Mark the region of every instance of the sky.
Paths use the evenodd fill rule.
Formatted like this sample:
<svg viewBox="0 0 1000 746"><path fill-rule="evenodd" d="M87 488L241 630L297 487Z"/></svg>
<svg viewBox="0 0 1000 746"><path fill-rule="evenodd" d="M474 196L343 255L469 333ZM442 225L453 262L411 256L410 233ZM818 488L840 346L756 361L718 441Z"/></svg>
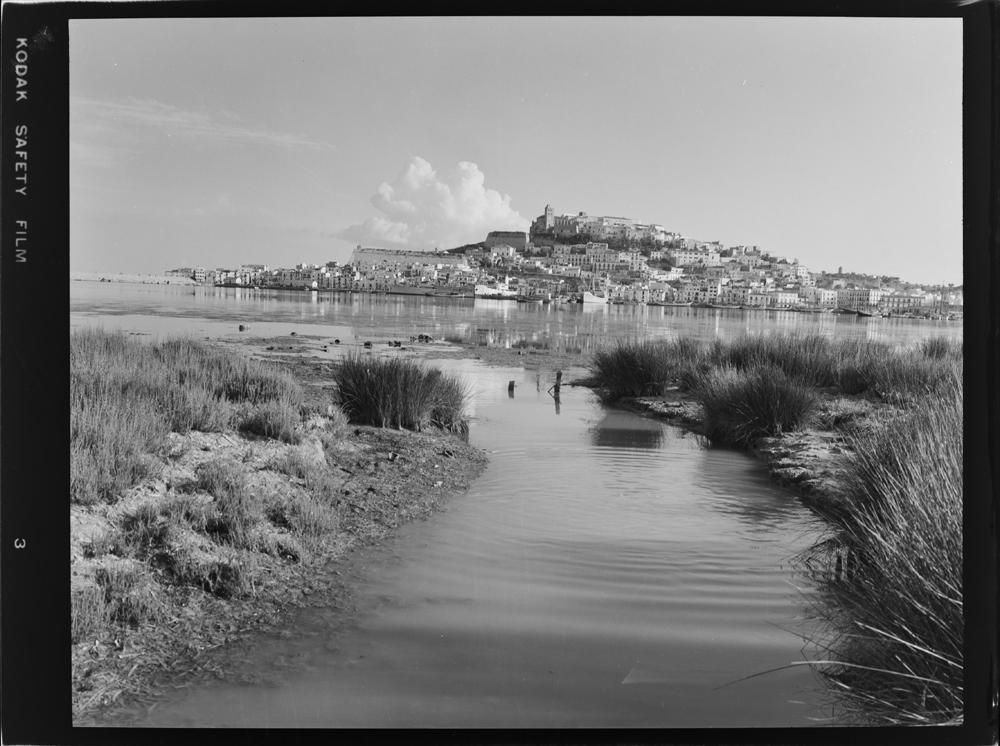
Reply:
<svg viewBox="0 0 1000 746"><path fill-rule="evenodd" d="M355 245L418 249L448 248L484 240L490 230L524 230L550 203L557 213L625 216L705 241L758 246L818 271L859 271L927 283L962 283L962 21L956 19L609 17L438 18L87 19L70 22L70 183L71 271L154 273L181 266L228 267L254 262L277 266L347 260Z"/></svg>

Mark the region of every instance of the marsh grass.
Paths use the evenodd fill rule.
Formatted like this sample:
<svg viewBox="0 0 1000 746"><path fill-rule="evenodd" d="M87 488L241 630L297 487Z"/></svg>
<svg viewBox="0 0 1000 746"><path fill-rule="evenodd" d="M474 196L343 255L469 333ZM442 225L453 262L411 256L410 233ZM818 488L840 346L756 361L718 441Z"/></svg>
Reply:
<svg viewBox="0 0 1000 746"><path fill-rule="evenodd" d="M156 591L156 585L147 568L139 562L124 560L97 567L96 576L97 585L103 590L106 617L111 622L134 627L147 621L156 621L161 616L162 604Z"/></svg>
<svg viewBox="0 0 1000 746"><path fill-rule="evenodd" d="M240 418L239 427L240 431L280 440L287 443L297 443L302 439L297 429L301 421L299 410L299 405L289 398L282 397L278 399L266 401L248 409Z"/></svg>
<svg viewBox="0 0 1000 746"><path fill-rule="evenodd" d="M244 410L241 424L248 429L288 440L293 439L302 392L291 376L264 363L217 351L192 340L183 339L154 343L141 342L122 334L90 329L72 332L70 350L70 397L71 501L80 504L115 501L125 490L157 472L159 455L169 432L221 431L231 426L237 405Z"/></svg>
<svg viewBox="0 0 1000 746"><path fill-rule="evenodd" d="M155 476L159 468L158 460L151 455L162 448L169 429L152 403L124 393L116 394L95 386L89 392L71 383L70 450L71 463L70 490L71 501L81 504L114 501L124 490L149 476Z"/></svg>
<svg viewBox="0 0 1000 746"><path fill-rule="evenodd" d="M112 611L105 599L105 590L96 584L89 584L71 590L71 640L75 644L85 640L97 639L105 634L112 621Z"/></svg>
<svg viewBox="0 0 1000 746"><path fill-rule="evenodd" d="M939 338L926 341L917 349L899 350L881 342L851 339L835 340L816 334L774 334L770 335L745 335L731 341L716 340L710 345L693 340L621 342L614 347L596 352L590 369L604 399L612 401L625 397L660 395L667 384L676 383L683 390L693 390L712 369L725 368L751 372L766 366L781 371L787 379L811 388L838 390L847 395L867 394L894 403L905 403L937 390L961 361L962 344Z"/></svg>
<svg viewBox="0 0 1000 746"><path fill-rule="evenodd" d="M179 539L175 540L169 551L161 557L174 583L196 587L221 598L239 598L252 593L256 565L250 553L237 551L232 549L208 553L199 549L196 542Z"/></svg>
<svg viewBox="0 0 1000 746"><path fill-rule="evenodd" d="M354 356L346 359L335 369L334 378L338 386L340 407L352 423L415 430L434 428L463 433L468 429L465 411L468 393L460 380L442 373L439 369L427 368L411 361Z"/></svg>
<svg viewBox="0 0 1000 746"><path fill-rule="evenodd" d="M290 496L268 501L264 508L266 516L273 525L286 529L310 545L319 541L325 536L339 529L340 519L338 485L332 476L324 454L324 459L318 461L305 456L300 450L290 449L270 464L272 469L301 480L305 489L292 492Z"/></svg>
<svg viewBox="0 0 1000 746"><path fill-rule="evenodd" d="M269 464L270 468L281 473L307 482L313 479L317 468L315 460L298 448L289 448L271 460Z"/></svg>
<svg viewBox="0 0 1000 746"><path fill-rule="evenodd" d="M211 493L212 498L187 493L173 494L164 499L145 501L124 517L111 545L111 551L122 563L111 568L136 568L145 573L144 594L150 596L151 609L156 608L163 589L148 576L148 567L154 566L164 571L174 584L196 587L223 598L233 598L247 594L252 586L254 565L247 550L259 550L261 516L254 501L241 487L242 481L234 462L206 462L198 471L198 479L186 489ZM111 592L125 599L125 607L106 599L108 621L123 621L123 614L134 617L153 618L145 608L136 604L136 593ZM127 584L127 577L119 578L111 578L110 586L116 588ZM79 612L94 614L82 604L88 598L81 596Z"/></svg>
<svg viewBox="0 0 1000 746"><path fill-rule="evenodd" d="M838 353L834 343L826 337L816 334L794 335L776 334L772 335L745 335L731 342L726 343L718 341L713 344L710 357L715 365L728 365L740 370L755 370L765 366L770 366L781 371L786 377L812 387L823 387L835 385Z"/></svg>
<svg viewBox="0 0 1000 746"><path fill-rule="evenodd" d="M920 349L924 356L934 359L941 359L945 358L960 359L963 353L963 345L961 341L957 341L943 336L938 336L926 339L921 342Z"/></svg>
<svg viewBox="0 0 1000 746"><path fill-rule="evenodd" d="M210 494L214 498L213 511L206 519L206 530L210 535L235 547L252 549L254 545L255 527L261 522L261 510L256 496L247 488L245 467L235 462L224 460L213 460L201 464L196 470L197 488Z"/></svg>
<svg viewBox="0 0 1000 746"><path fill-rule="evenodd" d="M754 367L743 369L728 366L713 368L699 377L694 383L693 394L704 408L704 433L715 443L749 447L760 437L777 435L795 430L808 422L816 407L817 397L811 389L787 375L780 369L765 363L757 363Z"/></svg>
<svg viewBox="0 0 1000 746"><path fill-rule="evenodd" d="M683 339L678 341L634 341L620 342L610 349L598 350L594 355L590 368L604 400L612 401L625 397L653 396L662 394L665 386L674 378L695 367L704 357L703 346L692 340Z"/></svg>
<svg viewBox="0 0 1000 746"><path fill-rule="evenodd" d="M303 541L310 546L314 545L330 534L337 531L340 525L340 518L337 502L326 497L305 491L297 491L279 501L270 501L265 508L265 513L269 521L275 526L286 529L298 540Z"/></svg>
<svg viewBox="0 0 1000 746"><path fill-rule="evenodd" d="M836 542L843 547L850 575L822 579L816 609L826 624L827 639L823 644L830 660L820 668L842 706L859 719L878 724L939 724L960 722L963 710L963 632L962 557L963 443L961 377L954 374L936 395L922 398L911 410L895 419L857 430L850 437L849 488L855 499L851 511L839 516Z"/></svg>

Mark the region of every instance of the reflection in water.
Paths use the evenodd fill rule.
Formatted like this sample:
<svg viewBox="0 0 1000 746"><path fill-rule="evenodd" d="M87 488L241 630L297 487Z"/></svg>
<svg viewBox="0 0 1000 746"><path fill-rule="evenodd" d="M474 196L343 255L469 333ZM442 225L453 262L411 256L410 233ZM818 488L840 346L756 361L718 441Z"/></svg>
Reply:
<svg viewBox="0 0 1000 746"><path fill-rule="evenodd" d="M90 316L99 316L108 328L121 324L159 334L235 333L235 323L254 323L253 334L263 336L298 332L346 338L371 334L405 339L423 332L439 339L456 336L470 343L588 353L621 340L651 338L733 339L746 333L799 332L911 344L929 336L962 337L961 323L896 318L884 319L835 314L617 305L523 304L501 301L339 293L312 293L202 287L192 289L178 286L114 283L70 282L71 308L75 324Z"/></svg>
<svg viewBox="0 0 1000 746"><path fill-rule="evenodd" d="M732 460L733 451L725 448L705 447L699 453L700 464L693 479L693 486L703 492L708 498L706 505L713 510L736 517L753 530L766 530L785 525L801 513L802 505L793 493L775 489L765 492L742 490L740 472L749 483L759 475L760 464L751 458L741 462Z"/></svg>
<svg viewBox="0 0 1000 746"><path fill-rule="evenodd" d="M621 448L635 448L652 449L659 448L663 443L665 425L654 420L638 417L630 413L619 410L610 409L596 426L591 428L592 442L596 447Z"/></svg>

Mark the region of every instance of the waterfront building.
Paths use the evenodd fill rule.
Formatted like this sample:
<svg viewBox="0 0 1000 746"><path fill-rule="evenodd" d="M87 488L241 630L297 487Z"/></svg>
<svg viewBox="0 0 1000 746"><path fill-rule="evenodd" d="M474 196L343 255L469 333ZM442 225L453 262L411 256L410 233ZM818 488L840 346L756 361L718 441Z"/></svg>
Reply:
<svg viewBox="0 0 1000 746"><path fill-rule="evenodd" d="M790 307L799 304L800 300L798 292L784 289L767 292L768 299L767 306L781 308Z"/></svg>
<svg viewBox="0 0 1000 746"><path fill-rule="evenodd" d="M837 291L837 303L840 307L852 309L873 307L878 306L882 295L881 291L871 288L859 288L855 287L841 289Z"/></svg>
<svg viewBox="0 0 1000 746"><path fill-rule="evenodd" d="M826 308L835 308L837 305L837 291L830 289L819 288L814 286L806 286L801 289L800 295L802 299L806 304Z"/></svg>
<svg viewBox="0 0 1000 746"><path fill-rule="evenodd" d="M889 313L902 313L918 309L923 303L922 297L917 295L891 294L886 294L881 297L881 302L879 308L883 311Z"/></svg>
<svg viewBox="0 0 1000 746"><path fill-rule="evenodd" d="M721 303L728 304L736 304L743 305L749 303L749 299L751 290L749 286L740 284L728 283L722 287L719 297Z"/></svg>

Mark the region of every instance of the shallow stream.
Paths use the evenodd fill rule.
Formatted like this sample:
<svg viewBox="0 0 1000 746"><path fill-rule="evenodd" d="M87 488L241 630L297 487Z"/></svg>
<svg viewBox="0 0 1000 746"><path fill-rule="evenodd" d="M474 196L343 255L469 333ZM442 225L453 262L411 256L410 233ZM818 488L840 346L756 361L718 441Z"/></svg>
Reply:
<svg viewBox="0 0 1000 746"><path fill-rule="evenodd" d="M259 637L242 651L253 650L241 670L253 684L220 683L192 688L157 706L142 726L320 727L729 727L807 725L817 716L818 686L807 666L740 680L801 659L802 599L789 559L811 543L818 526L793 495L772 485L760 463L740 453L710 448L681 430L626 411L602 408L590 390L563 387L558 409L548 391L552 376L485 366L472 360L439 363L466 378L476 391L471 441L491 452L489 468L468 493L428 520L406 526L387 545L365 552L353 565L359 607L345 623L343 613L313 609L302 613L284 635ZM513 399L506 388L512 378L516 383Z"/></svg>

